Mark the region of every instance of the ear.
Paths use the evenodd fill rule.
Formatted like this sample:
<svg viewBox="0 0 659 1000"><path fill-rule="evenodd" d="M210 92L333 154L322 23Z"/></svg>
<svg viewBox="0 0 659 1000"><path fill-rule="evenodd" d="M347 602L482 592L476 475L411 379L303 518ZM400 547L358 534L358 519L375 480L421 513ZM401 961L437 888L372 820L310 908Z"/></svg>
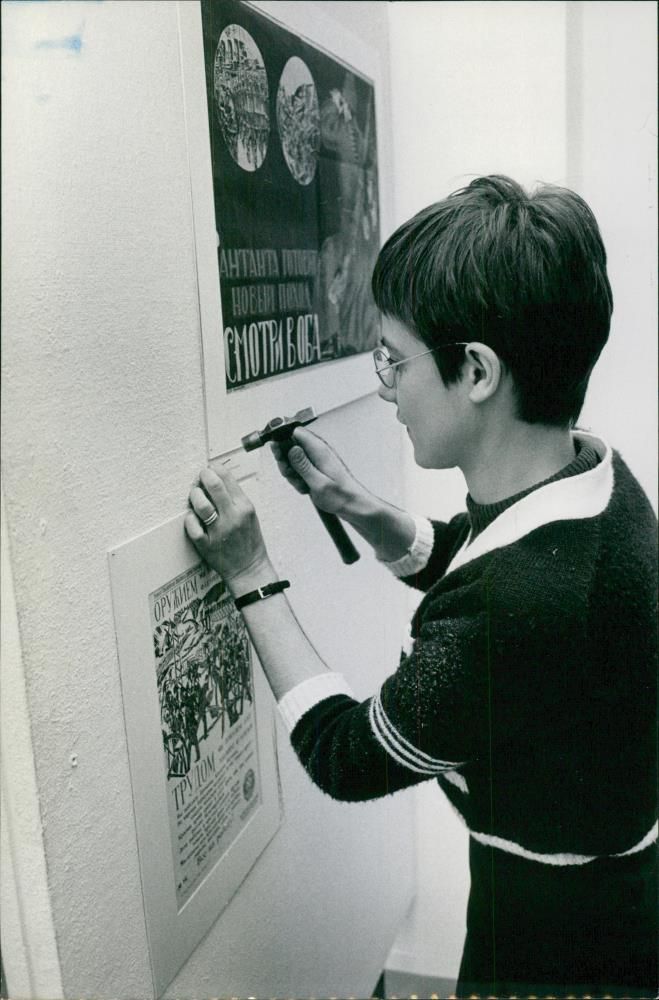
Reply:
<svg viewBox="0 0 659 1000"><path fill-rule="evenodd" d="M463 369L463 380L468 389L469 400L476 404L484 402L495 394L500 384L503 373L502 363L496 353L487 345L476 342L470 342L465 349L466 360Z"/></svg>

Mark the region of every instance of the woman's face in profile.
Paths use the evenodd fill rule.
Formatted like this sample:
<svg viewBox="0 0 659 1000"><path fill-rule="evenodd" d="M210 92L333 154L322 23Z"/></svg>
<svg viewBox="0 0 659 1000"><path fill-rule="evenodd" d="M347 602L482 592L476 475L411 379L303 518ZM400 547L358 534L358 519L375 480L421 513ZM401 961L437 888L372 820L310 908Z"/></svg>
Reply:
<svg viewBox="0 0 659 1000"><path fill-rule="evenodd" d="M459 464L465 441L466 415L461 381L445 386L440 375L433 353L427 353L428 346L399 321L388 318L384 320L382 343L392 362L406 362L395 367L395 383L391 389L381 385L378 392L381 398L396 405L398 419L406 428L413 446L416 465L426 468L452 468Z"/></svg>

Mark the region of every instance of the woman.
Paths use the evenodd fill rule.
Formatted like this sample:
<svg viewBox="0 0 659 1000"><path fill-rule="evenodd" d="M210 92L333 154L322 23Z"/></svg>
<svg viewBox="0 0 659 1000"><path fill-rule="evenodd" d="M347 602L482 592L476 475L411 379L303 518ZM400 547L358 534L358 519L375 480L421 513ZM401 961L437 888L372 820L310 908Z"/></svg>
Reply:
<svg viewBox="0 0 659 1000"><path fill-rule="evenodd" d="M368 493L323 440L301 427L289 456L274 448L281 470L294 486L356 529L395 575L424 592L399 667L372 697L359 704L343 679L321 661L292 614L249 501L232 477L205 469L191 495L186 531L204 559L222 575L236 598L302 764L319 787L338 799L359 800L382 796L424 780L436 780L469 827L471 888L458 993L653 996L657 988L656 883L656 519L640 487L618 454L596 437L574 430L591 371L608 337L612 304L604 247L593 215L576 193L547 186L530 195L507 177L484 177L420 213L394 233L379 255L372 282L376 303L389 320L375 363L382 399L393 404L412 441L416 463L427 469L461 468L468 486L467 510L444 524L413 517Z"/></svg>

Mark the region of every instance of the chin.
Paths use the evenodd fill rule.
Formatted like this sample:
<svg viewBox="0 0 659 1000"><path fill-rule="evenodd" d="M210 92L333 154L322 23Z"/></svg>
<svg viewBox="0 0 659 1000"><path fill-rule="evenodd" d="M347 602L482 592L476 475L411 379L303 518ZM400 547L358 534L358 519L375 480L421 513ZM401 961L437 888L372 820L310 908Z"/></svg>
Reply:
<svg viewBox="0 0 659 1000"><path fill-rule="evenodd" d="M455 461L451 461L448 457L437 454L433 454L423 453L415 447L414 454L415 463L419 468L438 470L446 470L455 468L457 464Z"/></svg>
<svg viewBox="0 0 659 1000"><path fill-rule="evenodd" d="M434 457L426 453L415 447L414 448L414 460L416 465L421 468L431 469L439 467L434 459Z"/></svg>

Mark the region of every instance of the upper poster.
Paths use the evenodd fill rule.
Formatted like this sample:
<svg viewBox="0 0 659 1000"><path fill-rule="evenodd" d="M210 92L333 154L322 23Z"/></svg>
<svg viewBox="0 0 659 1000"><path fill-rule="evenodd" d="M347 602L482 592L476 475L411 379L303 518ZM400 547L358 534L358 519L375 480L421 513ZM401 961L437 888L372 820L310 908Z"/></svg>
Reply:
<svg viewBox="0 0 659 1000"><path fill-rule="evenodd" d="M379 318L370 292L370 279L380 243L374 86L363 76L239 0L202 0L201 9L223 327L226 391L230 391L289 372L373 349L380 338Z"/></svg>

